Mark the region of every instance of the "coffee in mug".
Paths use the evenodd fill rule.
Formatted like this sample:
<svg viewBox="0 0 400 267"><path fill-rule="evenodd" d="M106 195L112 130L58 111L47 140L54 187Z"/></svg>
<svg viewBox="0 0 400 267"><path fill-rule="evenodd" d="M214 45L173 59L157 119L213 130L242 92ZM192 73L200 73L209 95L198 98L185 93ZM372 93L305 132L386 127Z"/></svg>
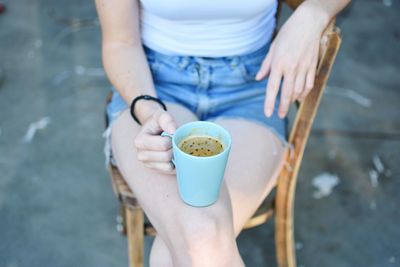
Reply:
<svg viewBox="0 0 400 267"><path fill-rule="evenodd" d="M207 157L216 155L223 152L224 148L222 143L216 139L212 137L208 136L189 136L181 141L178 146L181 150L187 154L194 156L201 157Z"/></svg>

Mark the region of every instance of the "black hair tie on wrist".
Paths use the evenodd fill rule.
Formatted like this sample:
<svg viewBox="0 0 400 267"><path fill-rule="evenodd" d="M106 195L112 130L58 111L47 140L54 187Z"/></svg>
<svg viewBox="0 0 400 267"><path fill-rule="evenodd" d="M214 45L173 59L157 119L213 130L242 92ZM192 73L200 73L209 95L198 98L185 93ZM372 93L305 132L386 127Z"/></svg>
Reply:
<svg viewBox="0 0 400 267"><path fill-rule="evenodd" d="M165 111L167 111L166 105L158 98L148 95L140 95L133 99L133 100L130 106L130 112L133 119L140 125L141 125L140 121L139 121L134 112L135 106L138 101L143 99L144 100L149 100L154 101L158 103L162 106Z"/></svg>

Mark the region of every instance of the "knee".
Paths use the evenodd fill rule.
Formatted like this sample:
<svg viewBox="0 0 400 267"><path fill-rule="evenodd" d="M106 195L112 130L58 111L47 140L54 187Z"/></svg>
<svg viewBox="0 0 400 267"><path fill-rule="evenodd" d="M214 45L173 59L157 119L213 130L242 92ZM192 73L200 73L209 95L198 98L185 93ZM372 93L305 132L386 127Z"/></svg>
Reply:
<svg viewBox="0 0 400 267"><path fill-rule="evenodd" d="M230 252L235 241L235 238L231 223L213 216L207 215L198 220L195 220L181 227L180 231L182 235L183 242L187 253L192 262L197 262L198 260L205 261L204 257L208 257L213 254L217 253L221 256Z"/></svg>

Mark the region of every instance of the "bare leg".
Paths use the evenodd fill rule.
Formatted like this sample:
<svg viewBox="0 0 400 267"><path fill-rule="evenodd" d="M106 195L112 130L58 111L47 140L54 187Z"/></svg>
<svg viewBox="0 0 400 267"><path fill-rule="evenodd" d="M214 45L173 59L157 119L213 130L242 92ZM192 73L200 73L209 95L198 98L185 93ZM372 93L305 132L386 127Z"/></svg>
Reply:
<svg viewBox="0 0 400 267"><path fill-rule="evenodd" d="M183 203L178 195L175 176L162 174L144 167L136 158L136 151L134 145L134 138L140 129L130 117L129 112L124 112L117 120L113 126L112 139L113 152L119 168L137 197L142 207L157 230L158 235L164 240L171 255L174 266L243 266L236 244L232 221L232 214L228 192L224 183L221 193L221 198L213 206L199 209L191 207ZM190 113L182 107L168 108L180 124L188 120Z"/></svg>
<svg viewBox="0 0 400 267"><path fill-rule="evenodd" d="M145 168L137 161L133 144L133 139L139 128L134 124L126 112L116 122L113 129L113 150L120 169L130 185L137 195L142 206L162 238L165 242L166 248L162 246L164 242L156 241L152 253L152 257L160 256L154 263L167 263L162 266L169 266L171 258L175 266L243 266L234 238L265 196L272 188L282 155L283 150L276 137L263 127L248 122L232 120L218 121L230 131L235 142L227 169L226 180L230 191L231 197L225 184L224 183L219 201L213 206L199 209L190 207L182 203L178 195L175 177L160 174ZM174 114L180 124L186 120L178 118L185 114L190 114L183 109ZM232 214L231 199L234 207L235 215ZM172 258L166 257L168 250ZM165 257L164 261L160 260Z"/></svg>
<svg viewBox="0 0 400 267"><path fill-rule="evenodd" d="M164 241L163 241L159 235L156 235L155 239L154 239L150 255L150 266L155 267L173 267L173 262L171 257L171 253L169 251L167 246Z"/></svg>
<svg viewBox="0 0 400 267"><path fill-rule="evenodd" d="M219 124L229 131L232 137L232 147L225 175L225 179L232 202L235 236L239 235L244 225L247 221L254 213L265 198L275 186L277 177L283 165L284 147L281 141L272 131L261 125L249 121L238 119L221 119L214 122Z"/></svg>
<svg viewBox="0 0 400 267"><path fill-rule="evenodd" d="M219 120L215 122L221 125L231 133L234 143L225 176L233 208L234 226L235 236L239 235L244 225L247 221L254 213L258 207L276 184L276 179L283 163L283 155L284 149L280 140L270 131L261 126L248 121L236 120ZM234 164L239 161L241 164ZM159 265L163 267L168 265ZM159 246L165 245L165 243ZM261 140L261 142L256 141Z"/></svg>

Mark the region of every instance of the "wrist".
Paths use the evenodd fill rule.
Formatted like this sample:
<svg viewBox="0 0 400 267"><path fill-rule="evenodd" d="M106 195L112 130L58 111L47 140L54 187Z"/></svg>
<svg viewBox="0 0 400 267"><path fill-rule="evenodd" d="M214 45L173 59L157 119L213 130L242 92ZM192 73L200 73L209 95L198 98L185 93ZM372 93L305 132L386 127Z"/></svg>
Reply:
<svg viewBox="0 0 400 267"><path fill-rule="evenodd" d="M142 124L146 121L156 112L160 110L164 110L163 106L159 103L155 101L150 101L143 99L140 100L136 102L134 109L134 113L141 124Z"/></svg>
<svg viewBox="0 0 400 267"><path fill-rule="evenodd" d="M306 0L308 1L304 1L299 7L298 10L302 10L308 16L312 17L315 23L316 28L317 27L321 34L325 30L329 23L332 18L332 16L329 11L329 8L325 5L319 0Z"/></svg>
<svg viewBox="0 0 400 267"><path fill-rule="evenodd" d="M144 122L153 115L156 111L161 110L163 109L161 105L156 102L152 101L141 101L137 103L135 110L135 111L138 117L141 122Z"/></svg>

